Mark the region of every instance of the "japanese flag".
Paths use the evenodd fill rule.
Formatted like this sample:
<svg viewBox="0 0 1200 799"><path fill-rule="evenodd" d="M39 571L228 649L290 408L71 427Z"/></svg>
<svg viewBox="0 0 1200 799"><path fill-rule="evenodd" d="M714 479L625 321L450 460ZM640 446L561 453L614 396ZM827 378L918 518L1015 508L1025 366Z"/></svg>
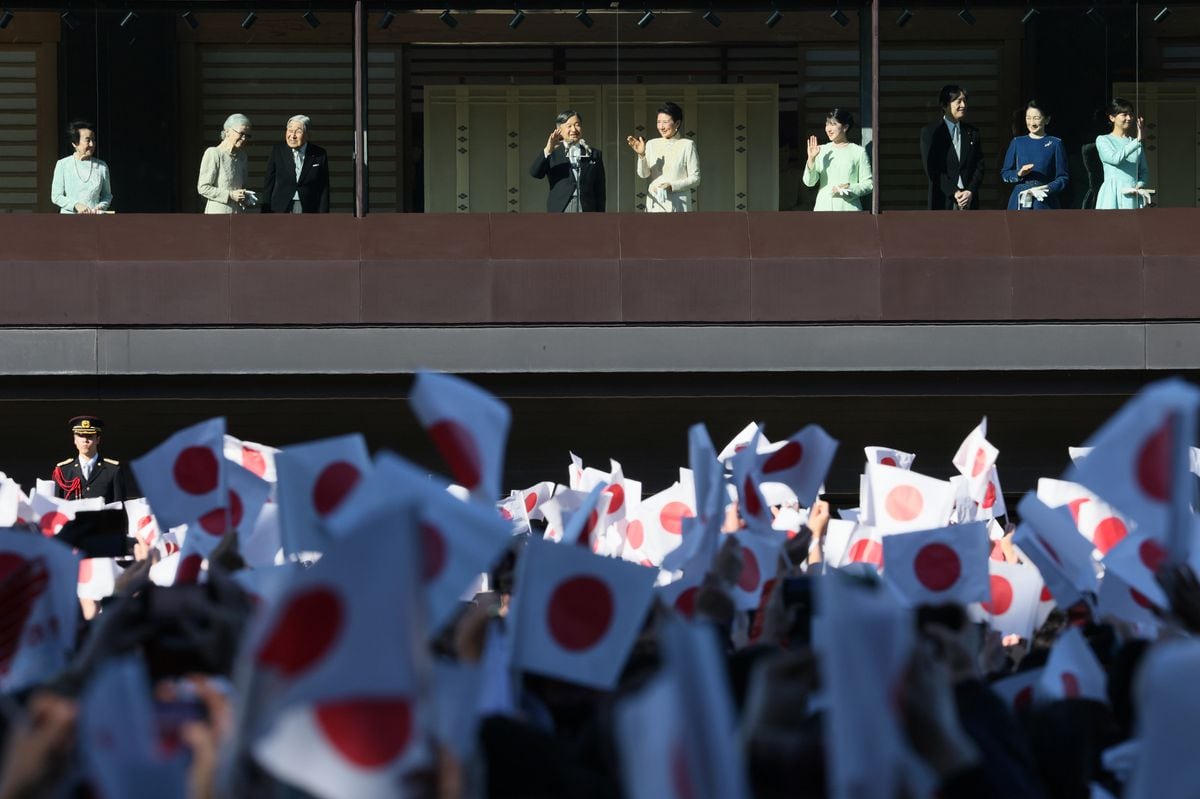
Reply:
<svg viewBox="0 0 1200 799"><path fill-rule="evenodd" d="M1200 390L1177 379L1159 381L1144 389L1105 424L1087 443L1094 449L1085 459L1068 470L1067 478L1087 487L1148 533L1167 541L1184 557L1191 538L1187 523L1191 490L1187 448L1195 436L1195 413L1200 404Z"/></svg>
<svg viewBox="0 0 1200 799"><path fill-rule="evenodd" d="M992 683L990 687L1014 714L1021 714L1033 708L1035 699L1035 690L1044 668L1037 668L1022 671Z"/></svg>
<svg viewBox="0 0 1200 799"><path fill-rule="evenodd" d="M867 474L871 504L870 521L882 534L939 528L947 523L953 506L954 490L950 482L938 480L909 470L867 463Z"/></svg>
<svg viewBox="0 0 1200 799"><path fill-rule="evenodd" d="M881 572L884 566L883 536L874 528L868 525L856 525L851 534L840 558L829 562L839 568L855 563L861 563L868 564Z"/></svg>
<svg viewBox="0 0 1200 799"><path fill-rule="evenodd" d="M642 501L637 518L631 521L626 530L626 548L628 553L625 557L631 559L635 556L656 566L662 563L664 557L679 546L684 532L684 520L695 516L695 510L691 504L692 498L678 482L669 488Z"/></svg>
<svg viewBox="0 0 1200 799"><path fill-rule="evenodd" d="M117 565L113 558L85 558L80 560L77 579L77 594L79 598L98 601L112 595L115 589L115 580L122 570Z"/></svg>
<svg viewBox="0 0 1200 799"><path fill-rule="evenodd" d="M1114 574L1122 581L1138 592L1142 600L1164 608L1169 607L1169 601L1156 579L1156 574L1169 557L1166 548L1160 540L1141 533L1135 533L1127 537L1106 555L1103 562L1107 574Z"/></svg>
<svg viewBox="0 0 1200 799"><path fill-rule="evenodd" d="M331 542L327 521L341 506L372 466L365 442L361 434L352 434L287 447L275 457L278 476L277 494L284 549L289 554L327 551Z"/></svg>
<svg viewBox="0 0 1200 799"><path fill-rule="evenodd" d="M228 532L233 531L243 534L252 531L259 515L272 490L272 485L236 463L225 463L228 501L226 507L209 512L189 526L194 550L205 557L219 544L222 537Z"/></svg>
<svg viewBox="0 0 1200 799"><path fill-rule="evenodd" d="M211 546L207 536L191 528L176 530L174 534L182 537L178 550L162 558L151 566L149 574L151 582L159 586L182 585L193 585L203 582L206 575L206 556L212 550L204 548Z"/></svg>
<svg viewBox="0 0 1200 799"><path fill-rule="evenodd" d="M1085 698L1107 703L1106 674L1078 628L1071 627L1055 642L1035 689L1035 697L1040 701L1053 701L1062 699Z"/></svg>
<svg viewBox="0 0 1200 799"><path fill-rule="evenodd" d="M707 567L703 567L698 564L684 569L681 576L677 579L664 585L656 585L655 594L664 605L673 609L688 620L694 617L696 598L707 572Z"/></svg>
<svg viewBox="0 0 1200 799"><path fill-rule="evenodd" d="M989 566L989 545L986 524L978 522L926 531L887 536L883 540L884 559L888 566L884 577L912 606L953 602L964 604L990 600Z"/></svg>
<svg viewBox="0 0 1200 799"><path fill-rule="evenodd" d="M138 484L154 511L159 524L168 527L192 523L208 514L222 512L227 506L226 475L224 449L225 420L222 416L178 431L158 446L131 464Z"/></svg>
<svg viewBox="0 0 1200 799"><path fill-rule="evenodd" d="M810 506L816 498L837 450L838 442L817 425L810 424L784 441L771 444L769 450L757 456L757 468L761 482L783 483L793 491L801 506Z"/></svg>
<svg viewBox="0 0 1200 799"><path fill-rule="evenodd" d="M1032 640L1039 604L1039 598L1044 585L1041 575L1035 566L994 560L988 560L990 599L980 605L989 624L1004 635L1016 635L1028 641Z"/></svg>
<svg viewBox="0 0 1200 799"><path fill-rule="evenodd" d="M985 519L993 519L1008 515L998 476L998 469L993 465L988 474L987 483L982 500L978 502L977 517Z"/></svg>
<svg viewBox="0 0 1200 799"><path fill-rule="evenodd" d="M284 561L281 533L278 518L278 504L268 502L261 510L253 528L245 535L238 537L238 550L248 568L253 569L271 566Z"/></svg>
<svg viewBox="0 0 1200 799"><path fill-rule="evenodd" d="M124 507L128 518L129 528L129 535L145 545L154 545L160 535L160 531L152 510L144 498L125 500Z"/></svg>
<svg viewBox="0 0 1200 799"><path fill-rule="evenodd" d="M596 484L588 491L565 490L559 492L542 507L547 520L546 540L580 545L594 549L603 515L611 496L604 493L605 484Z"/></svg>
<svg viewBox="0 0 1200 799"><path fill-rule="evenodd" d="M1097 615L1101 618L1111 617L1123 620L1133 625L1142 638L1155 639L1162 626L1161 609L1145 595L1120 578L1116 572L1109 570L1105 574L1101 582L1097 599Z"/></svg>
<svg viewBox="0 0 1200 799"><path fill-rule="evenodd" d="M1140 743L1139 754L1122 799L1189 799L1200 795L1200 769L1195 752L1195 729L1200 720L1200 699L1195 690L1196 675L1200 670L1200 642L1193 638L1165 643L1151 650L1140 669L1136 739Z"/></svg>
<svg viewBox="0 0 1200 799"><path fill-rule="evenodd" d="M79 607L76 595L79 560L66 545L23 531L0 530L0 691L14 692L42 682L65 667L76 646L76 630Z"/></svg>
<svg viewBox="0 0 1200 799"><path fill-rule="evenodd" d="M490 504L500 496L504 456L511 415L508 407L494 396L460 378L433 372L422 371L418 374L408 400L414 413L448 465L454 480L468 489L474 497Z"/></svg>
<svg viewBox="0 0 1200 799"><path fill-rule="evenodd" d="M971 498L979 503L983 502L989 478L989 472L995 464L999 451L986 440L987 422L986 416L961 444L952 461L959 473L968 478Z"/></svg>
<svg viewBox="0 0 1200 799"><path fill-rule="evenodd" d="M259 478L270 483L275 483L277 479L276 469L274 459L279 452L277 448L253 442L241 440L227 433L224 437L224 454L227 459L246 469Z"/></svg>
<svg viewBox="0 0 1200 799"><path fill-rule="evenodd" d="M1043 478L1038 481L1037 497L1045 504L1051 507L1067 506L1080 533L1091 542L1100 555L1105 554L1128 533L1132 525L1111 506L1104 502L1082 486L1072 482Z"/></svg>
<svg viewBox="0 0 1200 799"><path fill-rule="evenodd" d="M555 485L552 481L545 481L519 492L521 499L521 503L528 520L544 520L544 513L539 507L553 496Z"/></svg>
<svg viewBox="0 0 1200 799"><path fill-rule="evenodd" d="M772 518L771 510L759 487L760 476L757 471L757 459L752 449L748 447L731 458L733 484L736 489L740 514L750 528L760 531L771 530Z"/></svg>
<svg viewBox="0 0 1200 799"><path fill-rule="evenodd" d="M756 436L758 436L755 452L764 452L771 444L762 433L762 427L758 424L752 422L740 431L725 447L717 456L719 462L725 464L735 455L744 450L752 444Z"/></svg>
<svg viewBox="0 0 1200 799"><path fill-rule="evenodd" d="M520 669L603 690L612 690L644 621L652 599L656 572L618 559L602 558L578 547L557 545L531 538L518 562L513 614L513 664Z"/></svg>
<svg viewBox="0 0 1200 799"><path fill-rule="evenodd" d="M705 518L711 515L722 515L726 504L724 488L723 468L717 458L714 447L706 427L700 422L689 428L689 470L692 474L693 490L695 503L693 507L698 517Z"/></svg>
<svg viewBox="0 0 1200 799"><path fill-rule="evenodd" d="M34 519L43 535L48 537L57 535L68 521L73 520L78 512L100 510L104 504L103 498L90 498L78 500L68 500L36 494L31 499L31 508Z"/></svg>
<svg viewBox="0 0 1200 799"><path fill-rule="evenodd" d="M915 458L914 454L890 448L874 446L869 446L864 449L867 462L888 466L897 467L906 470L910 469Z"/></svg>
<svg viewBox="0 0 1200 799"><path fill-rule="evenodd" d="M0 473L0 529L16 526L21 518L21 504L28 501L24 495L19 484Z"/></svg>
<svg viewBox="0 0 1200 799"><path fill-rule="evenodd" d="M1050 509L1030 492L1024 497L1018 507L1019 513L1031 530L1018 541L1014 537L1014 543L1028 553L1027 544L1033 544L1044 553L1068 578L1076 590L1086 593L1094 593L1097 587L1096 572L1091 554L1092 546L1077 530L1066 508ZM1054 592L1056 586L1050 577L1046 577L1047 583ZM1063 598L1056 593L1056 597L1063 603Z"/></svg>
<svg viewBox="0 0 1200 799"><path fill-rule="evenodd" d="M575 490L580 490L582 484L585 467L581 458L572 452L568 452L571 462L568 468L568 488Z"/></svg>
<svg viewBox="0 0 1200 799"><path fill-rule="evenodd" d="M742 568L738 582L733 586L730 593L738 610L752 610L758 607L765 583L776 576L779 563L779 558L785 536L773 531L762 532L746 529L734 534L741 546Z"/></svg>
<svg viewBox="0 0 1200 799"><path fill-rule="evenodd" d="M700 732L688 728L685 719L686 702L675 679L670 674L660 674L635 694L629 695L618 703L615 711L616 741L621 762L621 775L626 797L630 799L691 799L698 796L696 785L698 775L692 770L688 749L688 738Z"/></svg>

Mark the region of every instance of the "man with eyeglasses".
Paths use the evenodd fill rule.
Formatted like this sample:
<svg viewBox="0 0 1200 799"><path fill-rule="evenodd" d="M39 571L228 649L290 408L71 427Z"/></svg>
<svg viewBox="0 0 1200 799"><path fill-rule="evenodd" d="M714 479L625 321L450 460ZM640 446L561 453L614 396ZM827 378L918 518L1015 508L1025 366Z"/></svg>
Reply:
<svg viewBox="0 0 1200 799"><path fill-rule="evenodd" d="M303 115L295 115L288 120L285 131L284 142L274 144L268 163L263 194L262 212L305 214L329 212L329 179L327 154L325 149L308 141L307 136L310 118Z"/></svg>

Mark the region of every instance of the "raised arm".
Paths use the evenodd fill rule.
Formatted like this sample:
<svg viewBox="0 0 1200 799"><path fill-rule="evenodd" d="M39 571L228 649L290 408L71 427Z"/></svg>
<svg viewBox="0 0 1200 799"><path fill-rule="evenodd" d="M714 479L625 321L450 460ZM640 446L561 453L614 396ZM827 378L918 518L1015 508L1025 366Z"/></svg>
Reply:
<svg viewBox="0 0 1200 799"><path fill-rule="evenodd" d="M1096 142L1097 153L1103 163L1115 166L1119 166L1128 159L1136 154L1140 154L1142 150L1142 145L1141 141L1134 139L1127 140L1125 144L1119 144L1110 137L1105 135L1097 137Z"/></svg>

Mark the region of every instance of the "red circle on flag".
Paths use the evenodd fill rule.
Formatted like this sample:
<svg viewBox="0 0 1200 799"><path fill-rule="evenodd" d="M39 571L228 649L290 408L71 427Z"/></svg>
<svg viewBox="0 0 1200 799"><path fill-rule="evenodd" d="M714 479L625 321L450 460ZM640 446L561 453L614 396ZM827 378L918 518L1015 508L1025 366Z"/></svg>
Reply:
<svg viewBox="0 0 1200 799"><path fill-rule="evenodd" d="M1155 433L1143 443L1137 457L1137 482L1142 491L1152 499L1162 503L1168 500L1170 492L1170 440L1172 429L1171 419L1169 416Z"/></svg>
<svg viewBox="0 0 1200 799"><path fill-rule="evenodd" d="M898 485L891 489L885 500L885 509L889 516L898 521L904 522L916 519L923 510L924 502L921 492L916 488L910 485Z"/></svg>
<svg viewBox="0 0 1200 799"><path fill-rule="evenodd" d="M608 486L604 489L605 493L611 494L611 498L608 510L608 514L614 514L623 506L625 499L625 493L622 485L618 484L613 484Z"/></svg>
<svg viewBox="0 0 1200 799"><path fill-rule="evenodd" d="M1039 602L1045 602L1050 601L1054 598L1048 587L1044 584L1039 595Z"/></svg>
<svg viewBox="0 0 1200 799"><path fill-rule="evenodd" d="M960 577L962 569L959 557L953 548L945 544L934 542L926 545L920 549L914 559L913 569L918 580L925 588L934 591L943 591L954 585Z"/></svg>
<svg viewBox="0 0 1200 799"><path fill-rule="evenodd" d="M265 478L267 471L266 460L262 452L243 445L241 455L242 466L260 478Z"/></svg>
<svg viewBox="0 0 1200 799"><path fill-rule="evenodd" d="M83 584L88 582L92 579L93 573L93 563L91 558L87 558L80 561L77 579L78 583Z"/></svg>
<svg viewBox="0 0 1200 799"><path fill-rule="evenodd" d="M754 592L759 586L761 578L761 570L756 556L750 548L743 546L742 551L743 566L737 587L746 592Z"/></svg>
<svg viewBox="0 0 1200 799"><path fill-rule="evenodd" d="M997 496L995 484L989 481L981 506L984 510L993 508L995 504Z"/></svg>
<svg viewBox="0 0 1200 799"><path fill-rule="evenodd" d="M693 586L684 590L676 599L674 603L674 608L682 615L686 618L690 619L694 616L696 598L699 588L698 586Z"/></svg>
<svg viewBox="0 0 1200 799"><path fill-rule="evenodd" d="M392 762L407 749L412 733L413 721L411 704L406 698L363 698L324 703L316 706L315 715L317 723L322 732L342 757L359 767L369 769L382 767Z"/></svg>
<svg viewBox="0 0 1200 799"><path fill-rule="evenodd" d="M985 451L981 448L979 448L976 453L972 468L971 477L975 477L982 473L986 467L987 456Z"/></svg>
<svg viewBox="0 0 1200 799"><path fill-rule="evenodd" d="M1063 690L1064 698L1077 698L1080 694L1079 678L1073 672L1065 671L1061 675L1061 679Z"/></svg>
<svg viewBox="0 0 1200 799"><path fill-rule="evenodd" d="M512 521L514 518L511 512L505 507L499 507L499 514L502 519L506 521Z"/></svg>
<svg viewBox="0 0 1200 799"><path fill-rule="evenodd" d="M1012 584L1008 579L1000 575L990 575L990 581L991 600L982 604L983 609L990 614L995 616L1005 614L1011 607L1014 593Z"/></svg>
<svg viewBox="0 0 1200 799"><path fill-rule="evenodd" d="M257 659L261 664L274 667L288 677L296 676L311 667L327 653L338 637L343 623L343 604L337 593L328 588L316 587L302 592L291 598L264 644L259 650Z"/></svg>
<svg viewBox="0 0 1200 799"><path fill-rule="evenodd" d="M199 553L192 553L182 559L177 568L174 583L180 585L188 585L197 583L200 575L203 558Z"/></svg>
<svg viewBox="0 0 1200 799"><path fill-rule="evenodd" d="M186 493L199 496L212 492L218 487L219 463L213 451L209 447L191 446L184 449L177 455L173 467L174 480L180 489Z"/></svg>
<svg viewBox="0 0 1200 799"><path fill-rule="evenodd" d="M470 431L463 425L452 419L443 419L430 426L428 432L439 452L450 468L455 481L470 490L474 490L479 484L482 478L481 456L476 442Z"/></svg>
<svg viewBox="0 0 1200 799"><path fill-rule="evenodd" d="M1140 606L1147 609L1152 609L1156 606L1145 595L1133 588L1130 588L1130 595L1134 602Z"/></svg>
<svg viewBox="0 0 1200 799"><path fill-rule="evenodd" d="M889 456L884 456L880 461L881 465L884 465L894 467L898 467L897 461L893 457Z"/></svg>
<svg viewBox="0 0 1200 799"><path fill-rule="evenodd" d="M239 495L231 489L228 493L229 501L229 509L217 508L203 515L199 521L201 528L213 536L222 536L232 529L238 529L244 514L244 507ZM227 518L231 526L227 529Z"/></svg>
<svg viewBox="0 0 1200 799"><path fill-rule="evenodd" d="M1081 506L1085 503L1090 501L1089 498L1084 497L1073 500L1067 504L1074 522L1078 526Z"/></svg>
<svg viewBox="0 0 1200 799"><path fill-rule="evenodd" d="M605 636L612 624L615 606L613 595L608 585L597 577L586 575L570 578L558 584L551 594L547 609L547 624L550 635L561 647L571 652L582 652L594 646Z"/></svg>
<svg viewBox="0 0 1200 799"><path fill-rule="evenodd" d="M803 457L803 447L798 441L790 441L769 456L762 468L763 473L773 473L793 468L800 463Z"/></svg>
<svg viewBox="0 0 1200 799"><path fill-rule="evenodd" d="M532 513L537 506L538 502L538 496L536 492L530 492L524 496L524 505L527 513Z"/></svg>
<svg viewBox="0 0 1200 799"><path fill-rule="evenodd" d="M694 517L693 511L684 502L674 501L666 504L662 509L659 517L660 525L668 534L682 535L682 519Z"/></svg>
<svg viewBox="0 0 1200 799"><path fill-rule="evenodd" d="M428 523L419 524L422 559L421 575L423 582L428 583L438 578L445 565L447 548L444 536L438 528Z"/></svg>
<svg viewBox="0 0 1200 799"><path fill-rule="evenodd" d="M627 525L626 532L626 538L631 547L639 550L644 542L644 529L640 520L633 520Z"/></svg>
<svg viewBox="0 0 1200 799"><path fill-rule="evenodd" d="M762 506L754 485L750 477L748 476L744 479L743 490L743 494L748 516L756 517L760 515L762 511Z"/></svg>
<svg viewBox="0 0 1200 799"><path fill-rule="evenodd" d="M1113 516L1104 519L1096 525L1093 535L1093 543L1096 549L1105 554L1124 538L1128 532L1125 524L1118 518Z"/></svg>
<svg viewBox="0 0 1200 799"><path fill-rule="evenodd" d="M878 568L882 568L883 560L883 548L879 542L868 538L863 538L854 543L849 550L848 556L849 562L863 562L873 564Z"/></svg>
<svg viewBox="0 0 1200 799"><path fill-rule="evenodd" d="M1168 557L1168 553L1160 543L1154 539L1146 539L1139 546L1138 552L1140 560L1151 572L1156 574Z"/></svg>
<svg viewBox="0 0 1200 799"><path fill-rule="evenodd" d="M40 516L39 525L44 536L49 537L56 535L61 529L70 519L66 514L56 511Z"/></svg>
<svg viewBox="0 0 1200 799"><path fill-rule="evenodd" d="M361 478L361 471L355 466L345 461L336 461L325 467L315 481L312 493L313 506L319 516L326 516L338 508Z"/></svg>

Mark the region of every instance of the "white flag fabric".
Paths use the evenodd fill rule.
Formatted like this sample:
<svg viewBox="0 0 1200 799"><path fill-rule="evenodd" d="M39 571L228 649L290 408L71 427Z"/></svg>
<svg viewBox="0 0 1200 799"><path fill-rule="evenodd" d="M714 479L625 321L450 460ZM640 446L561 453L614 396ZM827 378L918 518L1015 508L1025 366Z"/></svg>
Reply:
<svg viewBox="0 0 1200 799"><path fill-rule="evenodd" d="M772 445L761 432L762 428L759 424L751 422L736 435L730 441L717 456L718 461L725 465L728 460L751 445L756 435L758 436L756 450L760 452Z"/></svg>
<svg viewBox="0 0 1200 799"><path fill-rule="evenodd" d="M1156 581L1156 574L1168 558L1167 550L1160 540L1139 532L1126 537L1106 555L1103 562L1107 574L1114 574L1122 581L1137 591L1142 598L1161 608L1169 608L1169 601L1165 593Z"/></svg>
<svg viewBox="0 0 1200 799"><path fill-rule="evenodd" d="M1052 508L1067 506L1080 533L1091 542L1098 552L1103 556L1124 537L1133 526L1113 508L1081 485L1067 481L1043 478L1038 481L1037 497L1046 505Z"/></svg>
<svg viewBox="0 0 1200 799"><path fill-rule="evenodd" d="M263 507L253 528L245 536L239 536L238 543L239 554L243 557L248 568L253 569L271 566L283 562L282 536L279 524L278 505L274 503L267 503Z"/></svg>
<svg viewBox="0 0 1200 799"><path fill-rule="evenodd" d="M864 449L867 462L888 466L897 467L906 470L910 469L915 459L915 454L905 452L887 447L868 446Z"/></svg>
<svg viewBox="0 0 1200 799"><path fill-rule="evenodd" d="M915 636L910 613L899 606L892 594L881 586L867 586L834 571L817 582L819 615L813 632L824 644L816 649L820 662L826 710L823 717L828 794L837 797L855 797L859 799L893 799L898 794L905 743L894 697L901 696L903 676L911 658Z"/></svg>
<svg viewBox="0 0 1200 799"><path fill-rule="evenodd" d="M674 610L686 619L692 619L694 615L696 599L706 573L706 569L698 565L684 569L680 578L665 585L657 585L654 590L658 598L664 605Z"/></svg>
<svg viewBox="0 0 1200 799"><path fill-rule="evenodd" d="M599 557L580 547L562 546L532 538L519 558L513 602L513 663L516 668L607 691L615 684L644 621L652 599L656 572L619 559Z"/></svg>
<svg viewBox="0 0 1200 799"><path fill-rule="evenodd" d="M839 561L830 561L838 568L844 567L850 564L859 563L869 564L877 571L882 572L884 564L883 536L872 526L859 524L855 526L850 536L844 553Z"/></svg>
<svg viewBox="0 0 1200 799"><path fill-rule="evenodd" d="M760 532L771 530L772 512L759 487L760 477L757 458L752 447L747 447L730 460L732 471L733 484L737 491L739 515L744 519L749 528ZM752 439L752 444L759 439Z"/></svg>
<svg viewBox="0 0 1200 799"><path fill-rule="evenodd" d="M683 516L680 523L682 543L661 559L661 567L669 571L690 569L694 572L707 570L719 549L725 510L728 500L724 474L704 424L695 424L689 430L689 461L692 478L692 496L694 517ZM628 527L625 534L627 547L629 532Z"/></svg>
<svg viewBox="0 0 1200 799"><path fill-rule="evenodd" d="M886 565L885 578L912 606L953 602L964 604L990 600L990 587L988 566L990 546L985 523L976 522L932 530L887 536L883 540L883 555Z"/></svg>
<svg viewBox="0 0 1200 799"><path fill-rule="evenodd" d="M544 481L537 484L520 492L522 505L528 520L544 520L544 515L539 506L552 497L556 485L551 481Z"/></svg>
<svg viewBox="0 0 1200 799"><path fill-rule="evenodd" d="M1195 677L1200 669L1200 641L1190 639L1170 642L1151 650L1140 669L1141 675L1138 681L1140 703L1137 722L1137 739L1141 743L1139 756L1123 796L1127 799L1189 799L1200 795L1200 766L1195 755L1194 732L1200 721L1200 699L1194 690Z"/></svg>
<svg viewBox="0 0 1200 799"><path fill-rule="evenodd" d="M18 522L21 517L21 504L28 501L21 489L19 484L5 476L0 476L0 529L17 526Z"/></svg>
<svg viewBox="0 0 1200 799"><path fill-rule="evenodd" d="M685 726L686 703L672 674L660 674L645 685L640 691L620 701L616 706L614 722L621 765L622 784L629 799L691 799L698 796L696 785L697 777L689 763L687 739L693 731Z"/></svg>
<svg viewBox="0 0 1200 799"><path fill-rule="evenodd" d="M810 424L787 439L770 445L768 450L757 456L757 470L760 482L783 483L793 491L801 505L807 507L812 505L823 482L837 450L838 442L818 425Z"/></svg>
<svg viewBox="0 0 1200 799"><path fill-rule="evenodd" d="M765 583L775 578L778 568L778 562L785 536L775 531L762 532L746 529L733 534L741 545L742 569L738 582L732 587L730 593L738 610L752 610L758 608Z"/></svg>
<svg viewBox="0 0 1200 799"><path fill-rule="evenodd" d="M36 522L43 535L48 537L56 536L67 522L73 520L78 512L99 510L103 508L104 502L100 497L75 500L68 500L36 494L31 499L31 509Z"/></svg>
<svg viewBox="0 0 1200 799"><path fill-rule="evenodd" d="M1081 462L1089 455L1093 448L1091 447L1068 447L1068 453L1069 457L1073 463L1077 464Z"/></svg>
<svg viewBox="0 0 1200 799"><path fill-rule="evenodd" d="M1194 418L1200 403L1200 390L1178 379L1156 382L1144 389L1107 422L1086 444L1094 449L1085 459L1068 470L1067 479L1084 485L1143 529L1166 541L1175 540L1182 558L1191 537L1189 529L1172 530L1186 526L1191 490L1187 449L1195 434Z"/></svg>
<svg viewBox="0 0 1200 799"><path fill-rule="evenodd" d="M490 504L500 497L505 450L511 417L508 406L489 393L460 378L439 373L422 371L418 374L409 397L410 406L450 469L453 479L468 489L475 498Z"/></svg>
<svg viewBox="0 0 1200 799"><path fill-rule="evenodd" d="M655 566L662 564L665 556L680 545L684 530L684 520L696 516L694 507L689 504L691 497L678 482L668 488L642 501L637 518L629 522L626 532L627 559L643 561Z"/></svg>
<svg viewBox="0 0 1200 799"><path fill-rule="evenodd" d="M1101 618L1111 617L1123 620L1131 624L1140 638L1156 639L1163 622L1157 612L1162 612L1147 596L1131 586L1119 577L1116 572L1109 570L1105 574L1101 582L1097 598L1097 616Z"/></svg>
<svg viewBox="0 0 1200 799"><path fill-rule="evenodd" d="M1039 597L1045 584L1036 566L988 559L990 590L990 599L981 605L991 627L1005 635L1016 635L1027 641L1031 641L1039 606Z"/></svg>
<svg viewBox="0 0 1200 799"><path fill-rule="evenodd" d="M168 527L192 523L210 513L220 511L227 506L226 473L224 451L225 419L221 416L178 431L145 455L132 461L131 465L139 487L150 504L160 525Z"/></svg>
<svg viewBox="0 0 1200 799"><path fill-rule="evenodd" d="M987 441L987 420L985 416L980 423L962 442L953 459L953 463L960 473L968 479L971 498L979 504L983 502L988 482L989 472L994 465L998 456L998 450Z"/></svg>
<svg viewBox="0 0 1200 799"><path fill-rule="evenodd" d="M130 536L147 545L154 545L160 535L158 524L148 503L144 498L128 499L123 503L128 519L129 524L128 531Z"/></svg>
<svg viewBox="0 0 1200 799"><path fill-rule="evenodd" d="M226 433L224 440L224 456L229 460L239 465L261 479L274 484L277 479L274 459L280 450L273 447L254 442L244 441Z"/></svg>
<svg viewBox="0 0 1200 799"><path fill-rule="evenodd" d="M1027 543L1035 543L1059 568L1079 592L1094 593L1098 586L1094 564L1091 554L1092 546L1078 531L1071 519L1068 508L1049 508L1030 491L1019 504L1018 511L1029 530L1016 545L1029 554ZM1047 583L1054 592L1055 582L1043 572ZM1055 594L1063 604L1068 604L1056 592Z"/></svg>
<svg viewBox="0 0 1200 799"><path fill-rule="evenodd" d="M277 491L280 523L285 551L290 555L306 552L325 552L332 543L327 521L344 503L371 468L371 462L363 435L355 433L286 447L275 457L278 479Z"/></svg>
<svg viewBox="0 0 1200 799"><path fill-rule="evenodd" d="M935 479L909 470L868 463L867 474L871 504L870 523L882 533L904 532L940 528L948 522L954 499L954 488L949 482Z"/></svg>
<svg viewBox="0 0 1200 799"><path fill-rule="evenodd" d="M987 484L982 499L978 502L978 518L993 519L1008 515L998 475L997 467L992 466L988 473Z"/></svg>
<svg viewBox="0 0 1200 799"><path fill-rule="evenodd" d="M150 682L143 663L134 655L104 661L87 685L82 696L78 726L79 744L86 776L101 797L119 797L131 799L181 799L188 795L187 778L188 759L181 752L168 756L162 752L152 700Z"/></svg>
<svg viewBox="0 0 1200 799"><path fill-rule="evenodd" d="M0 530L0 691L13 692L40 683L63 668L74 650L79 609L76 592L79 560L66 545L22 530Z"/></svg>
<svg viewBox="0 0 1200 799"><path fill-rule="evenodd" d="M1091 699L1107 703L1107 675L1078 628L1071 627L1055 642L1035 689L1035 696L1040 701L1049 701L1078 698Z"/></svg>
<svg viewBox="0 0 1200 799"><path fill-rule="evenodd" d="M121 570L113 558L85 558L80 560L77 581L77 594L79 598L98 601L112 595L115 589L115 581Z"/></svg>
<svg viewBox="0 0 1200 799"><path fill-rule="evenodd" d="M225 465L228 491L228 503L226 508L203 516L197 522L196 526L203 532L217 541L229 531L245 533L253 529L263 505L267 502L272 490L271 484L251 471L236 463L230 462Z"/></svg>

